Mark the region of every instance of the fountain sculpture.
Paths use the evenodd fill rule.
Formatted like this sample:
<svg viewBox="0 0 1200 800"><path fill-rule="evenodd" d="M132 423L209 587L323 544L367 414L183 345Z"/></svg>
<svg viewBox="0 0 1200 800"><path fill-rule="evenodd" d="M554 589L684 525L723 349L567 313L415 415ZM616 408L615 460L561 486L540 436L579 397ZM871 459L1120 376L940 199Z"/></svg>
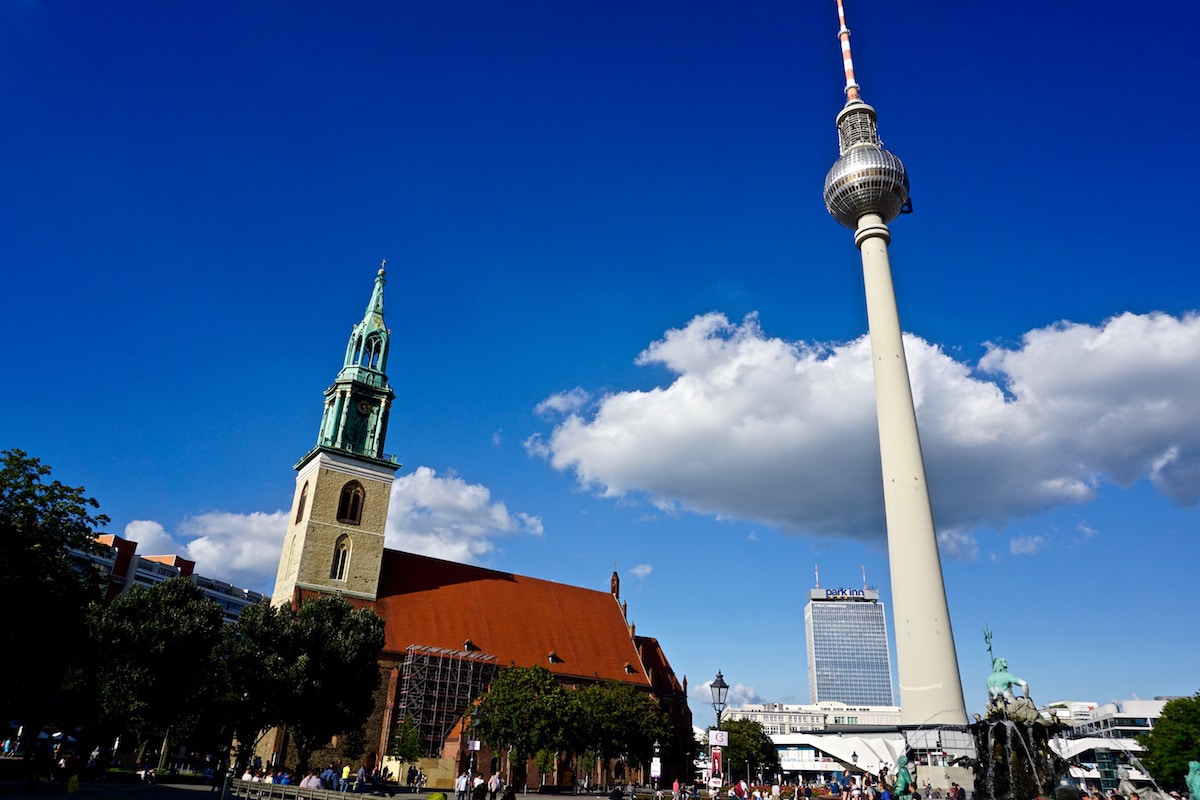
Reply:
<svg viewBox="0 0 1200 800"><path fill-rule="evenodd" d="M1046 718L1040 713L1030 697L1028 684L1010 672L1006 659L995 657L992 651L991 630L984 629L992 670L987 682L988 700L985 717L976 716L976 722L970 726L976 745L975 781L974 786L976 800L1033 800L1054 795L1068 766L1050 747L1051 738L1066 726L1054 719ZM1022 696L1015 695L1013 686L1022 688Z"/></svg>

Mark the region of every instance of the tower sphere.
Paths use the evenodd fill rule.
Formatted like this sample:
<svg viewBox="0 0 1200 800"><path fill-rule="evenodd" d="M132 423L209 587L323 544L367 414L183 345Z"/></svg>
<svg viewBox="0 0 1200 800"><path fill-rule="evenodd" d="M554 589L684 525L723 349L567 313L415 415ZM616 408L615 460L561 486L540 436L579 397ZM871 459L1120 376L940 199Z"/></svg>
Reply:
<svg viewBox="0 0 1200 800"><path fill-rule="evenodd" d="M838 159L828 173L824 183L824 197L827 210L843 226L854 229L863 214L879 214L885 224L898 217L909 196L909 182L904 166L898 157L878 146L861 145L850 149Z"/></svg>

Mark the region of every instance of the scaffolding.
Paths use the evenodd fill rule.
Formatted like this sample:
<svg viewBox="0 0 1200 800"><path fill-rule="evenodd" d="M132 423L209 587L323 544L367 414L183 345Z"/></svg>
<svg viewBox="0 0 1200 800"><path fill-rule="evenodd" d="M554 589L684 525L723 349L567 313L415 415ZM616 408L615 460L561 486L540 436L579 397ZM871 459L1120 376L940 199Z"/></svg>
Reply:
<svg viewBox="0 0 1200 800"><path fill-rule="evenodd" d="M467 712L473 701L487 690L499 667L495 655L425 646L411 645L407 649L400 671L400 682L394 719L410 721L416 727L422 752L425 757L435 758L441 755L445 740L454 726Z"/></svg>

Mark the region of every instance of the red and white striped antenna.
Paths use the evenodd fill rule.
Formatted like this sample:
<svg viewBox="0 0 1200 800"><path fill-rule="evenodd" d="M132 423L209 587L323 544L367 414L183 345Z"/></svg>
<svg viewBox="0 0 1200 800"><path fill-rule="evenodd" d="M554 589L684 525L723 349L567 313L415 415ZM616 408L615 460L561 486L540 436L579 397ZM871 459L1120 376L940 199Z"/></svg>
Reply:
<svg viewBox="0 0 1200 800"><path fill-rule="evenodd" d="M850 42L850 32L846 24L844 8L842 0L837 0L840 28L838 35L841 43L844 70L846 79L845 91L848 102L860 101L859 86L855 80L853 63Z"/></svg>

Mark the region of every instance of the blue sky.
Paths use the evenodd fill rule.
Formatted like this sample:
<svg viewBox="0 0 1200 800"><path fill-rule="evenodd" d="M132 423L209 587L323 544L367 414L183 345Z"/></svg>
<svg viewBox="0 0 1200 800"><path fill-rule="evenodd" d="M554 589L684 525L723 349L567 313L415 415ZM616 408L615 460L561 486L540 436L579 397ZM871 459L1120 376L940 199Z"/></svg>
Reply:
<svg viewBox="0 0 1200 800"><path fill-rule="evenodd" d="M113 532L198 558L200 572L269 589L293 487L292 466L315 442L322 402L381 259L388 259L387 320L394 334L389 374L397 395L386 448L404 463L393 497L392 545L603 590L615 565L638 632L655 635L695 690L697 722L711 718L701 685L722 668L738 699L807 702L802 609L818 564L823 586L873 584L889 597L861 274L852 236L824 213L820 185L837 154L834 117L844 101L834 0L794 3L121 3L116 5L0 0L0 79L7 115L0 132L0 329L5 339L0 447L21 447L100 500ZM862 96L878 109L882 137L909 169L916 213L896 220L891 251L969 710L981 709L988 666L981 627L1041 702L1195 693L1194 583L1200 478L1200 281L1193 244L1200 68L1191 54L1200 14L1193 4L929 4L847 1Z"/></svg>

